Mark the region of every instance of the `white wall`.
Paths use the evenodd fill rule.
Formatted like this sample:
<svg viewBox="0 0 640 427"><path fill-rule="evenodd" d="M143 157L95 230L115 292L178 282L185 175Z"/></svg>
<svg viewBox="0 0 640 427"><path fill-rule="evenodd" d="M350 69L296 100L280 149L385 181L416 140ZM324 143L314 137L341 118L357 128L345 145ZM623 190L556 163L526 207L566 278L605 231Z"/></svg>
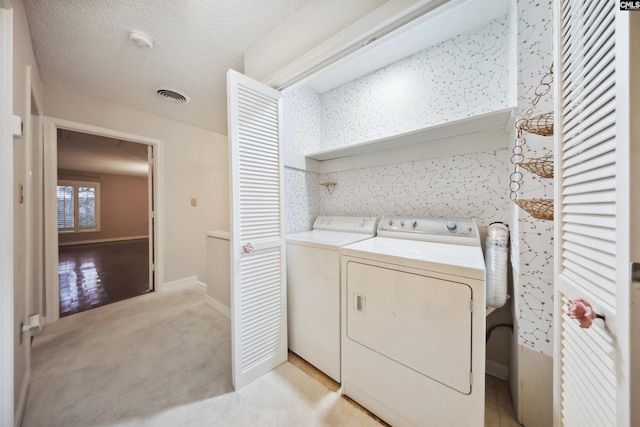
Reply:
<svg viewBox="0 0 640 427"><path fill-rule="evenodd" d="M45 91L45 114L53 117L162 140L164 164L159 165L164 176L164 193L160 195L164 226L160 237L163 241L165 250L164 281L169 282L195 276L203 283L206 279L206 232L214 229L229 230L229 189L227 136L155 115L59 88L46 86ZM198 207L191 207L191 198L197 198Z"/></svg>
<svg viewBox="0 0 640 427"><path fill-rule="evenodd" d="M27 178L27 152L26 137L21 139L14 139L14 196L14 332L14 401L16 417L15 422L19 421L26 394L30 372L30 347L29 336L20 344L19 324L27 319L29 307L27 299L30 273L27 263L29 247L27 233L27 209L28 195L25 195L25 203L19 203L20 184L26 188ZM41 106L42 102L38 95L42 93L42 86L34 54L25 11L22 0L12 0L14 19L14 58L13 113L21 117L24 123L27 117L31 115L31 94L28 86L26 66L31 66L31 85L34 89L34 95Z"/></svg>

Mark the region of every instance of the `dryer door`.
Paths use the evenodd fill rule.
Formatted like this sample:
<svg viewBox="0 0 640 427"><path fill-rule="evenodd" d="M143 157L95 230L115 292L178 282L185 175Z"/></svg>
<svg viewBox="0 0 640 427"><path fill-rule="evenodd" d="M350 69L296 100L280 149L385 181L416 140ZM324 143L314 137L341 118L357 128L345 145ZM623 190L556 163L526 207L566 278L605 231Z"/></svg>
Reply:
<svg viewBox="0 0 640 427"><path fill-rule="evenodd" d="M346 330L348 338L419 373L465 394L471 393L470 375L471 371L472 307L472 288L463 283L430 277L419 271L410 272L397 269L393 264L385 267L350 261L347 265L346 279L347 309Z"/></svg>

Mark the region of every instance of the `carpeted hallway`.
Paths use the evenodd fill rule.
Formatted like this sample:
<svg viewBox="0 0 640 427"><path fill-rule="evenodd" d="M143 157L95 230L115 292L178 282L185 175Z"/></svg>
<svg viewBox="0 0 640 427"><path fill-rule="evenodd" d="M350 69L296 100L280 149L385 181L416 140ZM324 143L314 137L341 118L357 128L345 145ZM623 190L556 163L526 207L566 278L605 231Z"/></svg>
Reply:
<svg viewBox="0 0 640 427"><path fill-rule="evenodd" d="M287 362L254 383L237 392L233 391L231 380L230 335L229 321L204 303L205 288L192 284L161 293L152 293L69 316L45 328L44 333L34 339L32 358L32 380L22 426L329 426L380 426L375 419L292 364Z"/></svg>

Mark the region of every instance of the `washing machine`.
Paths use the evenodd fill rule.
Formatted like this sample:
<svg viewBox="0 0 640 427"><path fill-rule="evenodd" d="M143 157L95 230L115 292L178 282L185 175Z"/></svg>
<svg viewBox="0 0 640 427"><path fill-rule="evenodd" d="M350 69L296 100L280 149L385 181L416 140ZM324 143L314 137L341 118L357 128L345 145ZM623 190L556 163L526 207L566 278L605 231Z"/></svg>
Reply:
<svg viewBox="0 0 640 427"><path fill-rule="evenodd" d="M337 382L341 381L341 367L340 344L341 339L340 272L340 248L345 245L364 240L375 235L377 222L376 217L318 216L311 231L290 234L286 236L287 254L287 279L288 343L291 350L323 372Z"/></svg>
<svg viewBox="0 0 640 427"><path fill-rule="evenodd" d="M471 218L416 218L387 216L380 220L376 237L345 246L341 249L342 279L342 392L390 424L396 426L484 426L485 342L485 265L476 222Z"/></svg>

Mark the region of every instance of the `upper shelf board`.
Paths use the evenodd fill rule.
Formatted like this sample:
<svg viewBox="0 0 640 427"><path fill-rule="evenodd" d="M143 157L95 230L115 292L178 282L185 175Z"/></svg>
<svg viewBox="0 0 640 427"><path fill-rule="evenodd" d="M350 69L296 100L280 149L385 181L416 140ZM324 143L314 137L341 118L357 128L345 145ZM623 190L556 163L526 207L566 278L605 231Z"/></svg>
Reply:
<svg viewBox="0 0 640 427"><path fill-rule="evenodd" d="M306 158L315 160L320 162L371 153L448 138L470 134L477 132L495 129L506 129L510 122L515 108L508 108L500 110L445 123L416 131L372 141L306 155Z"/></svg>

